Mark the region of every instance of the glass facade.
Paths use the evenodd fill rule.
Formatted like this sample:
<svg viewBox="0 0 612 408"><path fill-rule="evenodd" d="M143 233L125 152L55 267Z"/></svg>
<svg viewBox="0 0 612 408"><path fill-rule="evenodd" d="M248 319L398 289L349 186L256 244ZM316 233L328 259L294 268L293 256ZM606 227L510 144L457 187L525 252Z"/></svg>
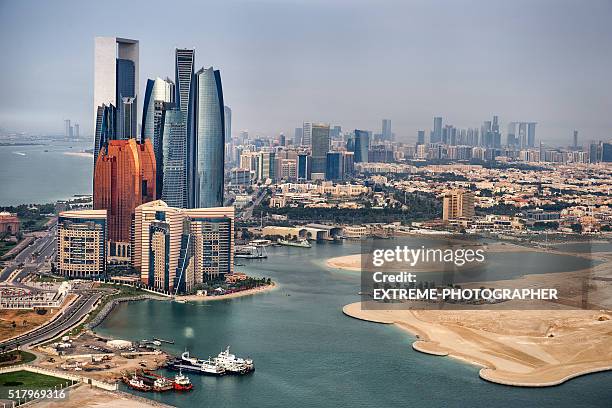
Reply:
<svg viewBox="0 0 612 408"><path fill-rule="evenodd" d="M195 207L200 208L219 207L223 206L224 179L225 130L224 107L221 80L219 71L211 68L199 70L196 74L197 91L196 104L196 150Z"/></svg>
<svg viewBox="0 0 612 408"><path fill-rule="evenodd" d="M368 162L368 154L370 142L369 137L369 132L355 129L354 148L354 162L358 163L361 162Z"/></svg>
<svg viewBox="0 0 612 408"><path fill-rule="evenodd" d="M163 179L162 190L162 198L169 206L181 208L187 208L187 134L186 123L184 117L184 113L176 109L166 111L165 118L162 145Z"/></svg>
<svg viewBox="0 0 612 408"><path fill-rule="evenodd" d="M134 61L126 59L117 59L116 68L116 99L118 106L118 114L120 127L116 129L118 139L126 139L136 137L137 131L137 115L135 114L136 100L135 90L136 88L135 79L136 77ZM128 98L129 103L123 103L124 98Z"/></svg>
<svg viewBox="0 0 612 408"><path fill-rule="evenodd" d="M326 169L326 163L327 153L329 152L330 144L330 129L329 125L321 124L312 124L311 133L312 161L312 173L325 173Z"/></svg>
<svg viewBox="0 0 612 408"><path fill-rule="evenodd" d="M185 185L186 191L187 207L193 208L195 201L195 186L194 182L195 174L195 149L194 114L195 96L194 81L194 68L195 50L191 49L176 49L175 58L175 68L176 94L175 98L177 109L181 111L185 122L186 138L186 168L185 168L187 180Z"/></svg>

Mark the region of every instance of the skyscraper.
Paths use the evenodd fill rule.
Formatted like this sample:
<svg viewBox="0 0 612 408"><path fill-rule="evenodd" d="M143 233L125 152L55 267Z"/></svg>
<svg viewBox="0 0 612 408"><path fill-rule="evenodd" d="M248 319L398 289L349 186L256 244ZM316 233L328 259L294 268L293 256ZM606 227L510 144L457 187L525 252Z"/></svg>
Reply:
<svg viewBox="0 0 612 408"><path fill-rule="evenodd" d="M361 162L368 163L368 154L370 145L369 134L367 131L355 129L355 133L354 142L354 162L357 163Z"/></svg>
<svg viewBox="0 0 612 408"><path fill-rule="evenodd" d="M417 144L421 145L425 143L425 131L423 130L418 130L417 133Z"/></svg>
<svg viewBox="0 0 612 408"><path fill-rule="evenodd" d="M389 119L382 119L382 130L381 134L382 136L382 140L386 141L390 141L393 140L393 134L391 128L391 120Z"/></svg>
<svg viewBox="0 0 612 408"><path fill-rule="evenodd" d="M330 144L330 126L327 124L318 123L316 124L312 124L311 128L312 166L312 173L318 173L324 175L326 170L327 153L329 152Z"/></svg>
<svg viewBox="0 0 612 408"><path fill-rule="evenodd" d="M327 155L326 164L325 179L333 181L342 180L344 176L344 157L342 152L328 152Z"/></svg>
<svg viewBox="0 0 612 408"><path fill-rule="evenodd" d="M442 140L442 117L434 117L434 128L430 137L430 143L440 143Z"/></svg>
<svg viewBox="0 0 612 408"><path fill-rule="evenodd" d="M232 140L231 125L232 115L232 111L230 107L226 106L224 106L224 111L225 133L225 140L229 142L230 141Z"/></svg>
<svg viewBox="0 0 612 408"><path fill-rule="evenodd" d="M187 207L193 207L195 202L196 152L196 145L194 125L195 94L194 83L195 79L194 74L194 66L195 50L191 49L176 49L175 58L176 105L183 114L183 120L185 121L186 141L186 174L187 182L186 187Z"/></svg>
<svg viewBox="0 0 612 408"><path fill-rule="evenodd" d="M139 74L139 44L137 40L126 39L114 37L95 37L94 85L94 122L97 126L94 130L95 139L94 144L94 156L96 161L100 149L104 147L106 142L113 139L123 139L136 136L138 119L135 108L138 94ZM113 114L114 120L104 123L101 119L101 107L107 108L111 106L118 111ZM98 124L113 127L102 130L97 128ZM123 103L123 98L127 98L128 105ZM127 113L125 108L134 108ZM106 136L105 141L98 138Z"/></svg>
<svg viewBox="0 0 612 408"><path fill-rule="evenodd" d="M578 147L578 131L576 130L574 130L573 135L573 145L574 149L577 149Z"/></svg>
<svg viewBox="0 0 612 408"><path fill-rule="evenodd" d="M310 146L312 141L312 122L303 122L302 133L302 137L301 144L305 146Z"/></svg>
<svg viewBox="0 0 612 408"><path fill-rule="evenodd" d="M294 135L293 144L297 146L301 145L302 144L303 132L303 128L299 127L300 128L295 128Z"/></svg>
<svg viewBox="0 0 612 408"><path fill-rule="evenodd" d="M95 167L93 205L95 210L106 210L108 223L109 257L118 262L129 262L131 255L130 247L132 218L136 207L141 204L155 199L155 158L152 145L148 139L143 143L137 143L134 138L126 140L112 140L108 142L107 146L102 148Z"/></svg>
<svg viewBox="0 0 612 408"><path fill-rule="evenodd" d="M116 119L116 108L113 104L107 105L103 104L97 107L94 140L95 138L94 149L94 167L97 162L98 156L102 148L106 147L109 141L115 139Z"/></svg>
<svg viewBox="0 0 612 408"><path fill-rule="evenodd" d="M534 147L535 145L536 137L535 133L536 127L537 122L528 122L527 125L527 142L529 147Z"/></svg>
<svg viewBox="0 0 612 408"><path fill-rule="evenodd" d="M163 189L163 135L166 111L174 106L175 89L174 84L169 78L164 79L157 78L154 80L149 79L146 86L143 109L141 133L141 142L147 139L151 140L156 160L156 198L160 199Z"/></svg>
<svg viewBox="0 0 612 408"><path fill-rule="evenodd" d="M194 182L195 190L194 204L198 208L219 207L223 206L224 179L224 163L225 129L223 96L220 72L211 67L207 69L202 69L196 73L196 102L195 121L196 139L195 143L196 151L196 158L195 162L196 174Z"/></svg>
<svg viewBox="0 0 612 408"><path fill-rule="evenodd" d="M163 181L161 189L161 198L172 207L187 208L188 200L187 193L187 127L184 113L178 109L170 109L165 112L162 146L162 161Z"/></svg>
<svg viewBox="0 0 612 408"><path fill-rule="evenodd" d="M67 139L71 139L73 131L72 130L71 122L68 118L67 120L64 120L64 137Z"/></svg>
<svg viewBox="0 0 612 408"><path fill-rule="evenodd" d="M73 127L73 138L78 139L79 139L80 135L80 125L77 123L75 123Z"/></svg>

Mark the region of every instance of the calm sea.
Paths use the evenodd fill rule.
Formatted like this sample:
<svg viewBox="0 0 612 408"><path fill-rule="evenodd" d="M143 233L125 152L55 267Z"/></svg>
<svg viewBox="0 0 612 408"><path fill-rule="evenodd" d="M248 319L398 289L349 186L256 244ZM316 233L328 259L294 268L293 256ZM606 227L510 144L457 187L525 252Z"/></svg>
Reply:
<svg viewBox="0 0 612 408"><path fill-rule="evenodd" d="M91 194L92 184L93 162L92 156L84 157L66 153L75 153L92 148L92 144L87 142L54 142L49 144L32 146L0 146L0 206L5 206L23 204L38 204L54 202L58 200L68 199L78 194Z"/></svg>
<svg viewBox="0 0 612 408"><path fill-rule="evenodd" d="M249 265L238 268L250 274L270 277L281 285L279 289L259 295L226 301L180 304L172 302L146 301L120 305L98 329L99 333L129 340L149 339L156 337L175 340L175 344L166 348L170 353L179 354L187 348L193 355L203 358L214 356L228 344L238 356L251 356L256 362L256 372L249 376L216 378L189 374L196 388L190 393L141 394L180 407L417 407L609 407L612 400L612 372L579 377L557 387L537 389L517 388L488 383L478 378L478 368L449 358L429 356L413 351L411 345L413 338L405 332L392 326L364 322L343 316L342 306L359 300L359 275L352 272L327 269L324 263L326 258L360 252L358 244L346 243L342 245L319 244L310 249L283 247L269 248L269 259L262 261L245 261ZM565 270L569 258L545 254L541 257L522 261L522 273ZM498 278L513 276L517 263L513 255L500 254ZM580 260L573 257L574 267L584 267Z"/></svg>

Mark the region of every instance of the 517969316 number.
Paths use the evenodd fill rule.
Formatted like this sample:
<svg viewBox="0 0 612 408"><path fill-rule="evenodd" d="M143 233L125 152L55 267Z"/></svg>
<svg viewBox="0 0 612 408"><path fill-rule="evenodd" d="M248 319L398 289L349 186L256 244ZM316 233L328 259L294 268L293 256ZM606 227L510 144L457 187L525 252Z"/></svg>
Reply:
<svg viewBox="0 0 612 408"><path fill-rule="evenodd" d="M67 394L65 389L35 389L37 390L29 389L9 389L8 392L8 399L65 399Z"/></svg>

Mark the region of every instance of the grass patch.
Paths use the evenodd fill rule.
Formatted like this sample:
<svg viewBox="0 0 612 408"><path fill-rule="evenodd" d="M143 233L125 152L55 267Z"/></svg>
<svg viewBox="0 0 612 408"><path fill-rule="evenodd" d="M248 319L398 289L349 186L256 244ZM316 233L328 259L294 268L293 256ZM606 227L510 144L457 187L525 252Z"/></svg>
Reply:
<svg viewBox="0 0 612 408"><path fill-rule="evenodd" d="M0 399L8 399L9 394L9 390L16 390L20 389L29 390L44 390L64 387L70 385L72 381L52 376L35 373L23 370L14 372L0 374Z"/></svg>
<svg viewBox="0 0 612 408"><path fill-rule="evenodd" d="M0 354L0 367L10 366L14 365L25 364L33 361L37 358L34 354L24 351L18 350L14 350L9 352Z"/></svg>

